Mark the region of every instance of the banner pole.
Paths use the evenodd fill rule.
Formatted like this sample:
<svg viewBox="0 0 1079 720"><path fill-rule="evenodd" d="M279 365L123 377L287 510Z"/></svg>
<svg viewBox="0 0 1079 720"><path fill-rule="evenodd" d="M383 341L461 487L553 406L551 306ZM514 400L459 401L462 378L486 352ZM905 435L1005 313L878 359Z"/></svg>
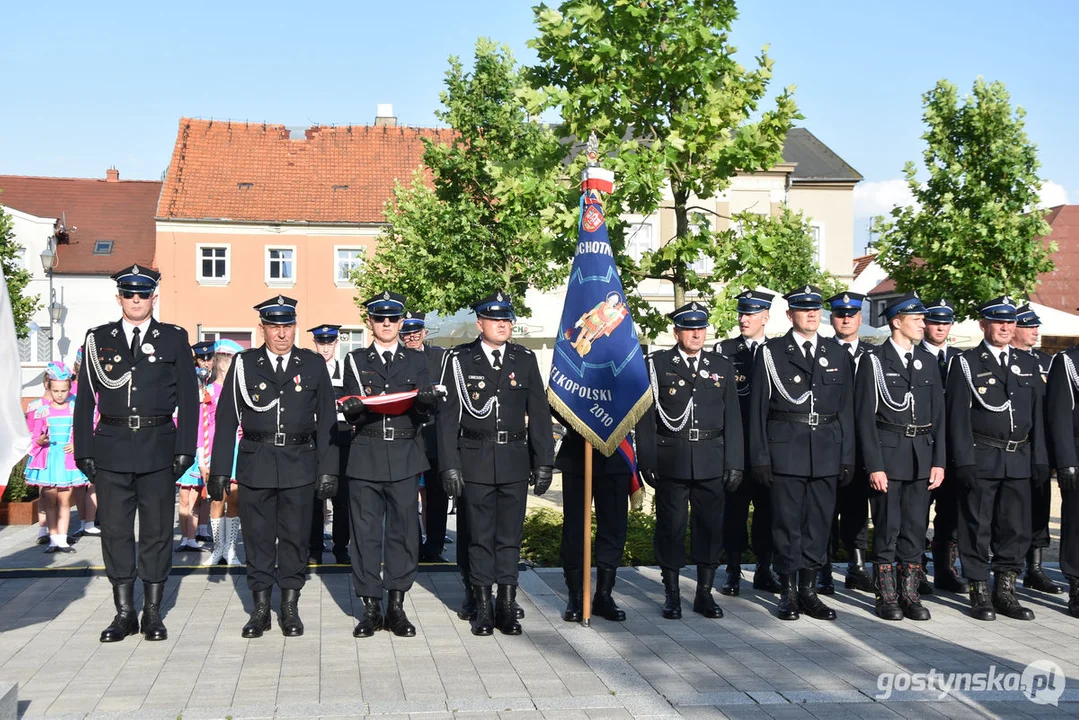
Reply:
<svg viewBox="0 0 1079 720"><path fill-rule="evenodd" d="M593 445L586 440L584 446L584 514L583 573L582 624L586 627L590 626L591 606L591 539L593 478Z"/></svg>

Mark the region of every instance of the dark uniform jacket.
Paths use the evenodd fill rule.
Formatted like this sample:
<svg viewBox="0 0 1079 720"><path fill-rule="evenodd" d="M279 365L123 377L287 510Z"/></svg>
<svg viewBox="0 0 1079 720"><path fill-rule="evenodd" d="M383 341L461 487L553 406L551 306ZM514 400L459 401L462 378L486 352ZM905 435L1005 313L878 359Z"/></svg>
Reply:
<svg viewBox="0 0 1079 720"><path fill-rule="evenodd" d="M637 424L638 466L655 472L660 476L683 480L705 480L721 477L726 469L744 470L744 439L741 412L738 400L735 368L727 358L716 353L702 350L698 357L696 373L692 373L676 347L651 353L646 360L655 380L655 405ZM682 416L691 401L694 407L683 428L676 432L667 427L658 415L660 409L672 421Z"/></svg>
<svg viewBox="0 0 1079 720"><path fill-rule="evenodd" d="M934 362L938 368L942 384L946 389L949 363L956 356L960 354L959 350L953 346L947 345L942 353L938 354L933 350L929 349L928 344L923 341L922 346L932 357ZM940 358L943 354L943 359Z"/></svg>
<svg viewBox="0 0 1079 720"><path fill-rule="evenodd" d="M427 362L429 378L432 384L442 384L449 387L449 383L443 380L443 368L446 351L443 347L425 346L422 352ZM435 416L433 412L422 428L426 455L430 466L434 468L438 467L438 446Z"/></svg>
<svg viewBox="0 0 1079 720"><path fill-rule="evenodd" d="M803 353L802 341L791 329L786 335L768 341L764 349L758 350L753 370L750 407L751 467L771 466L774 473L802 477L825 477L839 474L840 465L854 466L856 450L854 426L852 364L850 353L833 341L818 336L814 361L811 368ZM813 392L812 411L822 416L835 415L835 419L819 418L819 425L776 418L775 412L811 413L811 399L797 405L785 399L771 381L764 359L769 356L772 361L778 381L792 399L798 399L808 390Z"/></svg>
<svg viewBox="0 0 1079 720"><path fill-rule="evenodd" d="M441 470L461 469L466 483L497 484L527 481L532 468L554 465L554 444L550 409L536 359L531 351L519 344L507 343L501 373L492 368L478 339L448 352L445 380L449 395L437 411L438 455ZM462 436L462 430L487 433L494 439L497 432L506 432L508 437L526 430L526 437L501 443ZM468 408L480 415L489 402L489 413L483 418L476 418Z"/></svg>
<svg viewBox="0 0 1079 720"><path fill-rule="evenodd" d="M1032 349L1024 352L1029 352L1035 359L1042 382L1038 389L1044 398L1049 373L1052 362L1052 356L1038 349Z"/></svg>
<svg viewBox="0 0 1079 720"><path fill-rule="evenodd" d="M336 417L333 388L322 357L310 350L293 347L283 375L279 381L265 345L238 354L225 378L217 410L210 475L231 475L238 426L242 431L236 463L237 482L251 488L290 488L313 484L319 475L337 475L339 471L339 454L332 441ZM252 434L275 435L279 433L292 437L311 436L305 443L277 445L253 439ZM276 401L278 405L261 412L254 408L265 408Z"/></svg>
<svg viewBox="0 0 1079 720"><path fill-rule="evenodd" d="M934 355L919 346L913 347L911 367L905 367L904 359L887 340L874 354L875 358L863 357L857 372L855 391L855 408L858 443L867 473L883 471L894 480L928 480L931 467L945 467L946 456L944 392ZM890 407L878 385L883 384L893 406L903 407L908 392L913 394L913 406L900 411ZM933 426L924 429L881 427L878 423L906 426Z"/></svg>
<svg viewBox="0 0 1079 720"><path fill-rule="evenodd" d="M74 453L76 458L93 458L99 468L122 473L147 473L170 467L176 454L194 456L197 444L199 412L198 386L187 333L183 328L151 319L142 334L142 350L134 361L120 320L93 328L87 334L84 346L85 358L78 375L79 391L75 403L73 422ZM101 423L94 429L95 408L103 417L171 417L176 413L176 422L138 429Z"/></svg>
<svg viewBox="0 0 1079 720"><path fill-rule="evenodd" d="M750 350L749 342L743 337L724 340L715 344L713 351L724 355L732 364L735 370L736 388L744 422L748 424L752 368L756 353ZM764 341L757 344L758 353ZM745 439L748 443L748 433Z"/></svg>
<svg viewBox="0 0 1079 720"><path fill-rule="evenodd" d="M429 469L422 433L419 428L428 418L428 414L414 407L402 415L384 415L368 412L356 427L350 447L347 473L349 477L373 481L393 482L417 475ZM388 394L423 389L431 384L425 354L399 344L389 369L373 343L368 348L354 350L346 356L344 396ZM394 431L413 432L412 438L394 436ZM375 436L362 434L364 430L379 433Z"/></svg>
<svg viewBox="0 0 1079 720"><path fill-rule="evenodd" d="M1047 438L1051 452L1052 466L1056 468L1079 467L1079 407L1076 403L1076 396L1079 390L1072 376L1079 378L1079 347L1074 347L1054 355L1049 373L1046 396L1047 412Z"/></svg>
<svg viewBox="0 0 1079 720"><path fill-rule="evenodd" d="M1030 353L1009 349L1009 368L1005 370L982 342L977 346L963 352L951 361L948 378L946 403L948 430L948 448L955 467L976 466L978 476L986 478L1027 478L1031 476L1032 465L1048 465L1042 407L1041 378L1036 360ZM975 440L974 433L1004 441L1026 441L1013 453ZM1009 400L1012 404L1012 412L987 410L982 404L1000 408ZM969 368L969 380L965 371Z"/></svg>
<svg viewBox="0 0 1079 720"><path fill-rule="evenodd" d="M566 429L566 433L563 438L555 460L555 467L567 475L584 476L584 461L585 445L584 438L557 415L556 417ZM629 475L630 467L623 455L617 449L609 458L593 446L592 451L592 470L594 479L606 475Z"/></svg>

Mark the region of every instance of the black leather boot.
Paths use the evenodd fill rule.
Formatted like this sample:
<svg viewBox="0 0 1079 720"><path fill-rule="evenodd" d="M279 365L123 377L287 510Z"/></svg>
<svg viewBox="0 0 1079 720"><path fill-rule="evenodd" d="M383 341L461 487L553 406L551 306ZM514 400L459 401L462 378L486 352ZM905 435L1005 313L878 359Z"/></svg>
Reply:
<svg viewBox="0 0 1079 720"><path fill-rule="evenodd" d="M108 643L121 641L127 637L139 633L139 620L134 604L134 583L121 583L113 586L114 604L117 612L110 625L101 632L100 642Z"/></svg>
<svg viewBox="0 0 1079 720"><path fill-rule="evenodd" d="M389 590L388 595L387 611L385 618L385 627L399 637L412 637L416 635L416 630L414 626L409 620L403 606L405 591L395 590Z"/></svg>
<svg viewBox="0 0 1079 720"><path fill-rule="evenodd" d="M515 585L497 584L497 596L495 608L495 627L504 634L511 635L520 635L523 631L517 619L514 606L517 587Z"/></svg>
<svg viewBox="0 0 1079 720"><path fill-rule="evenodd" d="M831 595L835 593L834 579L832 573L832 563L828 562L821 567L817 581L816 588L816 592L820 594Z"/></svg>
<svg viewBox="0 0 1079 720"><path fill-rule="evenodd" d="M923 554L921 563L918 564L918 571L917 590L920 595L933 595L933 585L927 579L927 572L928 558Z"/></svg>
<svg viewBox="0 0 1079 720"><path fill-rule="evenodd" d="M362 600L364 607L363 615L353 631L353 636L357 638L366 637L371 637L378 631L384 628L384 619L381 606L381 598L364 596Z"/></svg>
<svg viewBox="0 0 1079 720"><path fill-rule="evenodd" d="M568 591L566 607L562 616L563 620L567 622L581 622L583 614L583 579L581 571L564 572L565 583Z"/></svg>
<svg viewBox="0 0 1079 720"><path fill-rule="evenodd" d="M243 638L251 639L261 637L263 633L271 629L271 603L272 589L252 590L253 608L248 621L243 627L241 634Z"/></svg>
<svg viewBox="0 0 1079 720"><path fill-rule="evenodd" d="M1063 592L1062 588L1048 577L1042 567L1042 548L1031 548L1028 552L1026 558L1026 571L1023 581L1026 588L1050 594L1059 594Z"/></svg>
<svg viewBox="0 0 1079 720"><path fill-rule="evenodd" d="M1034 620L1033 610L1023 607L1015 596L1015 589L1016 573L1011 571L996 571L992 599L992 604L996 611L1008 617L1019 620Z"/></svg>
<svg viewBox="0 0 1079 720"><path fill-rule="evenodd" d="M472 634L479 636L489 636L493 634L494 624L493 611L491 597L491 586L472 585L473 604L476 611L470 620Z"/></svg>
<svg viewBox="0 0 1079 720"><path fill-rule="evenodd" d="M780 597L778 607L778 617L783 620L796 620L800 618L800 613L798 599L797 576L794 574L779 574L779 582L781 586Z"/></svg>
<svg viewBox="0 0 1079 720"><path fill-rule="evenodd" d="M473 620L476 615L476 604L469 578L467 574L463 574L462 579L465 590L465 595L461 606L456 615L462 620Z"/></svg>
<svg viewBox="0 0 1079 720"><path fill-rule="evenodd" d="M740 596L741 567L740 563L728 563L726 567L725 579L720 589L720 593L727 596Z"/></svg>
<svg viewBox="0 0 1079 720"><path fill-rule="evenodd" d="M592 605L592 613L609 621L620 622L626 620L625 612L618 607L611 594L616 580L616 570L612 568L597 568L597 586Z"/></svg>
<svg viewBox="0 0 1079 720"><path fill-rule="evenodd" d="M987 581L970 580L968 584L971 609L971 614L973 618L985 621L992 621L996 619L996 614L991 603L989 590Z"/></svg>
<svg viewBox="0 0 1079 720"><path fill-rule="evenodd" d="M874 592L874 585L873 580L866 568L864 550L854 548L851 559L848 563L845 581L845 587L848 589L857 590L865 592Z"/></svg>
<svg viewBox="0 0 1079 720"><path fill-rule="evenodd" d="M679 574L678 570L669 568L661 568L661 575L665 592L665 602L662 611L662 616L667 619L680 619L682 614L679 585Z"/></svg>
<svg viewBox="0 0 1079 720"><path fill-rule="evenodd" d="M904 614L899 605L896 581L896 565L889 563L875 563L875 608L877 616L885 620L894 621L902 620Z"/></svg>
<svg viewBox="0 0 1079 720"><path fill-rule="evenodd" d="M955 563L958 557L958 545L954 542L933 540L934 584L936 589L963 594L969 592L969 585L958 573Z"/></svg>
<svg viewBox="0 0 1079 720"><path fill-rule="evenodd" d="M716 568L711 566L697 565L697 584L692 610L708 618L715 619L723 617L723 611L715 602L711 594Z"/></svg>
<svg viewBox="0 0 1079 720"><path fill-rule="evenodd" d="M771 558L770 554L762 554L758 556L757 566L753 576L753 588L757 590L762 590L771 593L778 593L782 592L781 584L777 578L771 567Z"/></svg>
<svg viewBox="0 0 1079 720"><path fill-rule="evenodd" d="M1069 578L1069 589L1068 612L1074 617L1079 618L1079 578Z"/></svg>
<svg viewBox="0 0 1079 720"><path fill-rule="evenodd" d="M140 630L147 641L162 641L167 639L168 634L162 620L160 608L163 598L165 586L165 582L155 583L144 582L144 606L140 626Z"/></svg>
<svg viewBox="0 0 1079 720"><path fill-rule="evenodd" d="M300 595L300 589L294 589L281 588L281 602L279 610L279 624L283 635L287 637L298 637L304 635L304 625L298 614L298 602Z"/></svg>
<svg viewBox="0 0 1079 720"><path fill-rule="evenodd" d="M512 606L514 613L516 619L523 619L525 616L525 612L523 608L514 600Z"/></svg>
<svg viewBox="0 0 1079 720"><path fill-rule="evenodd" d="M821 601L815 589L814 585L818 572L811 568L805 568L798 571L798 604L802 612L815 619L824 620L836 620L836 613Z"/></svg>
<svg viewBox="0 0 1079 720"><path fill-rule="evenodd" d="M898 567L899 579L899 606L904 616L914 621L926 621L931 619L930 611L920 603L919 585L922 578L922 566L918 563L899 563Z"/></svg>

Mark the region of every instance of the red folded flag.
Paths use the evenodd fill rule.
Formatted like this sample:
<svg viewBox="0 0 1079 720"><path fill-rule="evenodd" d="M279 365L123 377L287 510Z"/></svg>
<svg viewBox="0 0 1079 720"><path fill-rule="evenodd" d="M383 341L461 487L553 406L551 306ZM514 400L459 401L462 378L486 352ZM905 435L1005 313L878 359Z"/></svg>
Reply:
<svg viewBox="0 0 1079 720"><path fill-rule="evenodd" d="M359 399L368 411L386 415L402 415L412 407L414 399L419 390L377 395L356 395L339 398L338 403L351 398Z"/></svg>

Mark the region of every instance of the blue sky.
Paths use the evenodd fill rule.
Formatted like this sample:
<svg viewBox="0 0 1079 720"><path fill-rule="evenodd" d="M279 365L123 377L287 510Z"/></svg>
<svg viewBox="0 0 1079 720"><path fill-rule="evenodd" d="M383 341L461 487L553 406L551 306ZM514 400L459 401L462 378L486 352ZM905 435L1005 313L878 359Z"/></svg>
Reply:
<svg viewBox="0 0 1079 720"><path fill-rule="evenodd" d="M449 54L469 58L478 35L509 43L521 61L534 59L525 42L534 35L530 2L480 0L379 2L78 3L15 3L5 10L0 66L6 70L0 125L0 174L103 177L106 167L117 166L125 179L158 179L168 164L180 116L227 118L290 125L370 123L378 103L392 103L400 123L431 126ZM1014 102L1027 109L1027 131L1039 148L1047 202L1079 202L1079 146L1072 131L1079 108L1074 82L1079 54L1073 31L1079 21L1079 4L1065 0L1027 3L974 1L882 3L831 0L743 2L732 37L748 61L767 42L775 62L774 89L793 83L808 128L867 177L857 192L856 229L859 251L868 217L902 198L901 172L904 161L921 159L921 94L946 77L967 91L977 75L1007 83Z"/></svg>

